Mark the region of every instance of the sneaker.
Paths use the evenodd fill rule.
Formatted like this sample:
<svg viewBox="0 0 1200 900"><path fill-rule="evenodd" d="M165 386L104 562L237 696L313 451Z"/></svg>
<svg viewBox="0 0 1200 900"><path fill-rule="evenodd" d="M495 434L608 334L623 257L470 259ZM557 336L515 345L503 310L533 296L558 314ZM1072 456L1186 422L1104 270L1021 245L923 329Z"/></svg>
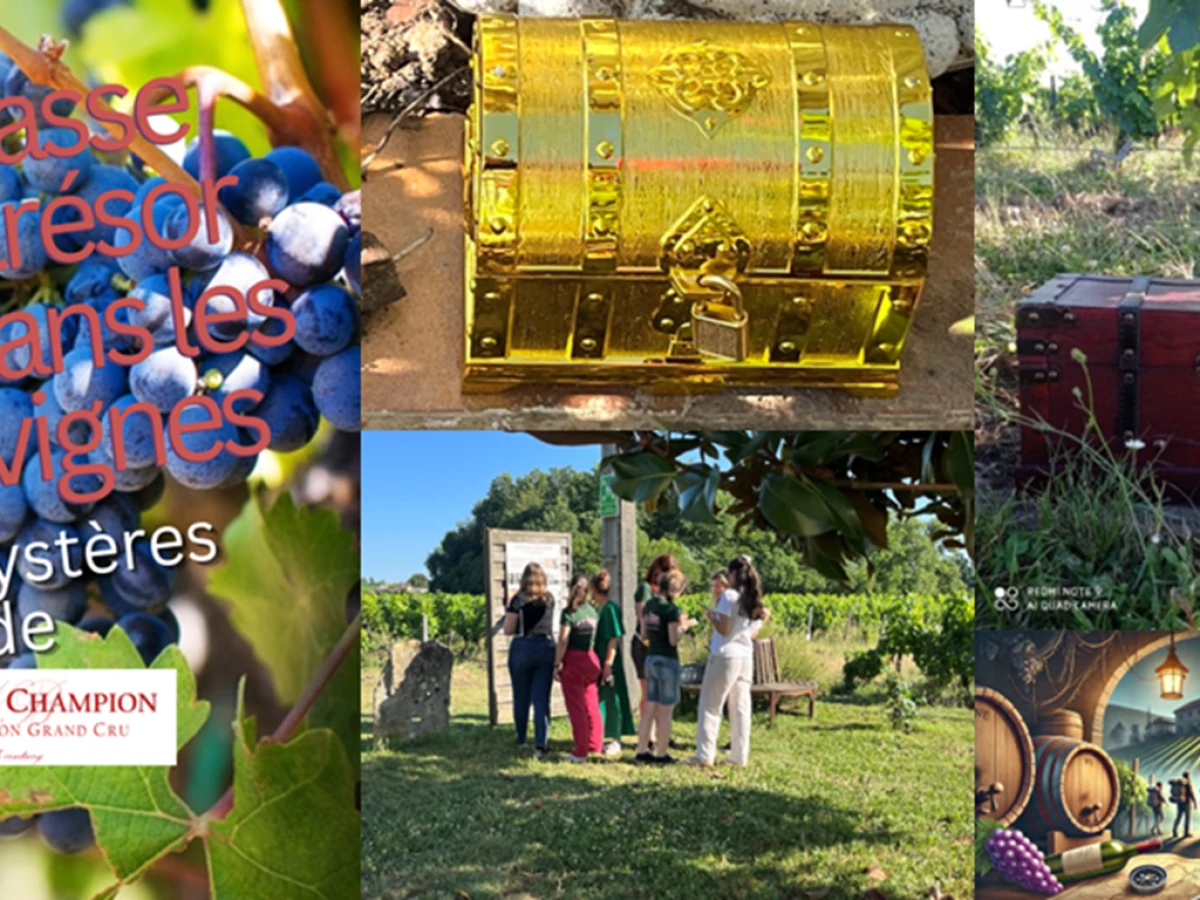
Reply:
<svg viewBox="0 0 1200 900"><path fill-rule="evenodd" d="M670 749L679 750L683 750L688 749L688 745L680 742L672 738L669 740L668 745Z"/></svg>
<svg viewBox="0 0 1200 900"><path fill-rule="evenodd" d="M566 756L566 760L571 763L585 763L589 760L587 756L577 756L573 753L571 753Z"/></svg>
<svg viewBox="0 0 1200 900"><path fill-rule="evenodd" d="M657 756L652 757L652 762L659 765L668 765L676 763L676 759L668 754L659 757Z"/></svg>
<svg viewBox="0 0 1200 900"><path fill-rule="evenodd" d="M544 747L534 747L534 755L535 759L540 760L544 760L548 755L548 748Z"/></svg>
<svg viewBox="0 0 1200 900"><path fill-rule="evenodd" d="M694 755L683 760L684 764L694 766L707 767L711 767L713 763Z"/></svg>
<svg viewBox="0 0 1200 900"><path fill-rule="evenodd" d="M622 746L619 741L614 740L605 745L603 751L604 755L610 758L615 758L620 756L622 751Z"/></svg>
<svg viewBox="0 0 1200 900"><path fill-rule="evenodd" d="M656 761L656 759L652 753L648 752L636 754L634 761L637 763L652 763Z"/></svg>

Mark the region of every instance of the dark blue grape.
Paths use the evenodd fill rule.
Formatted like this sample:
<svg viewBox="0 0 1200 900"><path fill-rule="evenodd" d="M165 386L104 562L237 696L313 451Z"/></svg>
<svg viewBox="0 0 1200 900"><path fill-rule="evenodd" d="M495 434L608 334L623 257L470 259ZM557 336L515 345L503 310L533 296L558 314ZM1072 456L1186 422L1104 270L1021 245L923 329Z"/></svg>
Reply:
<svg viewBox="0 0 1200 900"><path fill-rule="evenodd" d="M247 299L254 295L259 304L267 306L274 305L275 293L270 288L259 290L256 296L252 288L271 277L266 269L257 259L245 253L235 252L224 259L213 273L205 288L224 287L234 289ZM245 304L246 318L227 322L209 324L208 328L212 335L224 340L234 339L245 330L253 330L262 325L265 317L252 311ZM233 313L237 307L233 300L223 295L209 296L205 302L208 313Z"/></svg>
<svg viewBox="0 0 1200 900"><path fill-rule="evenodd" d="M24 462L15 459L20 436L21 426L33 416L33 405L29 395L19 389L8 387L0 387L0 456L12 469L14 462ZM28 457L33 448L32 429L29 429L30 436L27 440L23 456Z"/></svg>
<svg viewBox="0 0 1200 900"><path fill-rule="evenodd" d="M348 346L358 326L357 306L353 295L336 284L323 284L305 290L294 300L291 308L296 324L295 342L302 349L315 356L324 357L335 354Z"/></svg>
<svg viewBox="0 0 1200 900"><path fill-rule="evenodd" d="M86 144L76 152L66 157L53 156L48 153L40 161L31 152L24 163L24 175L31 186L42 192L59 193L69 172L75 171L75 177L67 193L77 192L86 182L95 159ZM61 148L73 147L80 143L79 138L73 131L63 128L50 128L38 132L39 147L45 148L49 143Z"/></svg>
<svg viewBox="0 0 1200 900"><path fill-rule="evenodd" d="M110 408L110 413L115 412L123 416L121 423L121 437L124 454L124 467L137 469L157 465L156 440L161 434L160 429L161 419L156 421L152 415L143 410L127 413L128 408L140 402L133 394L126 394L114 401ZM116 462L114 451L114 437L110 415L105 415L102 441L96 451L97 455L110 465Z"/></svg>
<svg viewBox="0 0 1200 900"><path fill-rule="evenodd" d="M361 230L361 190L355 190L342 195L334 205L334 209L338 212L346 223L352 235L357 235Z"/></svg>
<svg viewBox="0 0 1200 900"><path fill-rule="evenodd" d="M28 507L25 497L24 489L20 483L9 486L0 486L0 541L8 542L15 538L23 525L28 514Z"/></svg>
<svg viewBox="0 0 1200 900"><path fill-rule="evenodd" d="M110 165L98 164L93 166L86 184L79 190L78 195L95 210L99 196L115 190L123 190L135 194L139 185L132 176L122 169ZM93 228L72 235L80 248L88 241L113 243L116 230L115 226L102 223L97 219ZM125 215L130 211L131 202L118 198L108 198L103 205L106 212L113 216ZM79 215L75 214L72 220L77 220Z"/></svg>
<svg viewBox="0 0 1200 900"><path fill-rule="evenodd" d="M250 157L250 152L242 141L228 131L216 130L214 136L216 177L220 178L230 173L237 164ZM200 142L198 137L188 143L182 166L193 178L200 179Z"/></svg>
<svg viewBox="0 0 1200 900"><path fill-rule="evenodd" d="M87 849L95 842L89 812L81 807L44 813L40 815L38 821L38 833L48 846L59 852L66 854L75 854Z"/></svg>
<svg viewBox="0 0 1200 900"><path fill-rule="evenodd" d="M37 612L45 613L55 620L73 624L82 620L87 608L87 589L81 581L74 581L62 588L54 590L44 590L28 583L22 583L17 596L17 609L22 620Z"/></svg>
<svg viewBox="0 0 1200 900"><path fill-rule="evenodd" d="M140 203L133 205L127 216L143 233L141 242L135 250L118 258L119 267L124 274L136 281L166 272L172 263L171 251L158 246L149 239L143 219L144 208ZM159 196L152 207L154 229L159 235L167 236L167 222L172 212L184 207L183 199L173 194ZM133 231L121 228L115 231L113 246L123 248L132 243Z"/></svg>
<svg viewBox="0 0 1200 900"><path fill-rule="evenodd" d="M224 448L210 459L202 462L192 462L183 459L172 444L168 449L167 472L186 487L202 490L212 489L223 484L233 471L238 468L238 458ZM220 422L201 430L180 435L180 443L192 453L206 453L218 442L239 442L238 429L220 416ZM194 424L211 421L209 414L199 406L192 406L184 409L179 416L180 424Z"/></svg>
<svg viewBox="0 0 1200 900"><path fill-rule="evenodd" d="M38 518L29 521L18 535L15 542L19 548L16 568L22 579L44 590L56 590L65 587L82 570L83 554L79 531L74 525L54 523ZM70 575L62 557L62 548L54 543L64 535L75 540L67 545L67 559ZM35 542L47 545L48 549L40 548L34 551L36 562L30 562L25 551Z"/></svg>
<svg viewBox="0 0 1200 900"><path fill-rule="evenodd" d="M143 540L134 545L133 562L131 566L125 552L117 559L118 567L110 576L113 591L129 606L142 611L160 608L170 599L172 580L172 570L160 565L154 558L149 544Z"/></svg>
<svg viewBox="0 0 1200 900"><path fill-rule="evenodd" d="M20 280L31 276L46 267L48 260L47 252L41 240L40 231L41 210L22 213L17 220L17 244L20 257L18 266L15 259L10 259L8 249L9 238L5 208L17 206L15 202L0 204L0 262L4 266L0 270L0 276L8 280Z"/></svg>
<svg viewBox="0 0 1200 900"><path fill-rule="evenodd" d="M291 146L282 146L268 152L264 158L276 164L283 172L287 180L290 198L298 198L323 179L320 167L313 156L303 149Z"/></svg>
<svg viewBox="0 0 1200 900"><path fill-rule="evenodd" d="M14 837L23 834L36 824L36 816L27 817L15 816L0 819L0 838L7 837Z"/></svg>
<svg viewBox="0 0 1200 900"><path fill-rule="evenodd" d="M342 267L345 248L349 238L349 231L341 216L328 207L315 203L305 202L288 207L271 222L265 246L269 268L292 287L303 287L332 279Z"/></svg>
<svg viewBox="0 0 1200 900"><path fill-rule="evenodd" d="M65 473L64 464L67 456L64 450L54 449L51 455L52 475L49 480L43 479L41 463L36 460L26 466L22 479L22 484L27 502L36 515L51 522L70 524L94 509L95 502L77 502L68 500L60 493L60 480ZM99 491L102 486L100 476L93 474L75 474L70 477L68 482L71 489L80 494L89 494Z"/></svg>
<svg viewBox="0 0 1200 900"><path fill-rule="evenodd" d="M297 378L281 374L273 377L270 389L255 412L256 416L266 424L270 433L269 449L279 452L290 452L302 448L312 440L319 425L319 414L310 388Z"/></svg>
<svg viewBox="0 0 1200 900"><path fill-rule="evenodd" d="M178 350L176 346L167 346L156 349L144 360L130 368L129 381L130 392L139 400L149 403L168 415L178 403L196 392L198 375L194 361Z"/></svg>
<svg viewBox="0 0 1200 900"><path fill-rule="evenodd" d="M327 182L320 182L312 187L299 198L300 202L309 202L316 203L333 208L340 200L342 196L341 191L335 186Z"/></svg>
<svg viewBox="0 0 1200 900"><path fill-rule="evenodd" d="M198 365L206 391L220 405L225 397L237 391L252 390L265 394L269 386L270 378L267 366L254 356L240 351L206 357ZM248 398L241 398L236 407L239 412L245 412L257 405Z"/></svg>
<svg viewBox="0 0 1200 900"><path fill-rule="evenodd" d="M344 271L346 278L356 295L361 295L361 232L357 232L351 238L347 245L343 260Z"/></svg>
<svg viewBox="0 0 1200 900"><path fill-rule="evenodd" d="M20 173L12 165L0 164L0 203L5 203L11 201L18 201L22 199L24 191L24 186Z"/></svg>
<svg viewBox="0 0 1200 900"><path fill-rule="evenodd" d="M150 664L173 642L171 632L166 623L158 616L145 613L131 613L117 620L116 625L126 632L146 664Z"/></svg>
<svg viewBox="0 0 1200 900"><path fill-rule="evenodd" d="M361 356L360 347L356 345L323 360L318 367L313 380L313 395L320 413L341 431L359 431L361 427Z"/></svg>
<svg viewBox="0 0 1200 900"><path fill-rule="evenodd" d="M244 160L231 170L230 175L239 179L236 185L223 187L219 192L219 200L240 223L257 227L262 220L271 218L288 204L289 188L287 179L281 168L268 158Z"/></svg>
<svg viewBox="0 0 1200 900"><path fill-rule="evenodd" d="M92 408L92 404L97 401L105 408L128 390L127 367L108 361L102 366L95 366L90 347L78 346L65 356L63 370L57 373L52 380L53 389L59 405L68 412Z"/></svg>
<svg viewBox="0 0 1200 900"><path fill-rule="evenodd" d="M113 619L105 616L93 616L85 618L79 622L77 627L81 630L89 633L96 634L102 637L106 637L115 623Z"/></svg>
<svg viewBox="0 0 1200 900"><path fill-rule="evenodd" d="M206 208L201 207L196 210L199 223L191 240L186 244L172 251L172 261L180 267L199 272L213 270L231 253L233 245L233 229L226 214L218 209L217 218L217 241L210 241L208 231L209 214ZM166 221L166 236L173 241L182 238L189 230L191 223L188 207L182 203L172 210Z"/></svg>

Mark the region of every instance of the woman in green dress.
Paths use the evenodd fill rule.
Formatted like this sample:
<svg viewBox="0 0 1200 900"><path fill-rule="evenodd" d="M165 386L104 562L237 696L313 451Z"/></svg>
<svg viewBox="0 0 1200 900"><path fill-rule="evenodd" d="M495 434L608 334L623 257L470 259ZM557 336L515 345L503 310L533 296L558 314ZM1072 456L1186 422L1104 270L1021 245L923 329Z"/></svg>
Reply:
<svg viewBox="0 0 1200 900"><path fill-rule="evenodd" d="M609 597L611 582L610 574L602 569L591 578L590 587L594 606L600 610L594 646L603 667L599 687L599 701L605 741L604 753L610 757L620 756L622 736L636 734L624 668L621 645L624 632L621 622L620 605Z"/></svg>

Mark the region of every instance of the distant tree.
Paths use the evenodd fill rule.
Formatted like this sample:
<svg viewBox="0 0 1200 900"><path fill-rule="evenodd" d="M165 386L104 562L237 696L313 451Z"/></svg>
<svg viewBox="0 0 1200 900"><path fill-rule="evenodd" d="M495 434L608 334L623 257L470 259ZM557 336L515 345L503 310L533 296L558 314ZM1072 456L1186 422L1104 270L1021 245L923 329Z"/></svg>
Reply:
<svg viewBox="0 0 1200 900"><path fill-rule="evenodd" d="M415 588L429 588L429 578L423 573L418 572L410 576L407 581L409 585Z"/></svg>
<svg viewBox="0 0 1200 900"><path fill-rule="evenodd" d="M572 533L575 568L579 571L590 572L600 567L600 521L597 510L598 476L596 471L584 472L569 468L554 468L549 471L536 470L516 478L504 473L493 480L486 495L475 504L470 518L447 533L426 561L432 591L482 594L485 590L484 544L487 528Z"/></svg>
<svg viewBox="0 0 1200 900"><path fill-rule="evenodd" d="M849 572L851 589L856 592L885 594L891 596L945 594L956 594L967 589L960 560L969 560L964 553L949 553L939 550L931 536L937 526L919 519L891 519L888 524L888 547L874 549L870 556L873 576L868 575L868 566L864 563L857 564Z"/></svg>

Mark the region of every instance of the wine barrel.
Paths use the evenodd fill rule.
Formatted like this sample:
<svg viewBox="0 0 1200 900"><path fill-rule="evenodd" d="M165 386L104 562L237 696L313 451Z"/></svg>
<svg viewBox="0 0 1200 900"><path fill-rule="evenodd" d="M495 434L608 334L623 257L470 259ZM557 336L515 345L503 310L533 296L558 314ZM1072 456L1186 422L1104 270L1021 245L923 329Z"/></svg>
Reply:
<svg viewBox="0 0 1200 900"><path fill-rule="evenodd" d="M1056 736L1036 736L1034 740L1036 772L1036 780L1032 804L1026 813L1035 815L1042 829L1058 831L1068 836L1082 837L1100 833L1114 819L1119 799L1119 782L1115 767L1110 757L1099 747L1075 738Z"/></svg>
<svg viewBox="0 0 1200 900"><path fill-rule="evenodd" d="M1080 740L1084 740L1083 718L1077 711L1064 709L1053 712L1040 714L1037 723L1031 727L1031 731L1034 736L1054 736L1065 737Z"/></svg>
<svg viewBox="0 0 1200 900"><path fill-rule="evenodd" d="M975 792L977 817L994 819L1002 826L1012 825L1025 809L1033 792L1035 771L1033 742L1025 723L1010 701L991 688L977 687L975 693Z"/></svg>

